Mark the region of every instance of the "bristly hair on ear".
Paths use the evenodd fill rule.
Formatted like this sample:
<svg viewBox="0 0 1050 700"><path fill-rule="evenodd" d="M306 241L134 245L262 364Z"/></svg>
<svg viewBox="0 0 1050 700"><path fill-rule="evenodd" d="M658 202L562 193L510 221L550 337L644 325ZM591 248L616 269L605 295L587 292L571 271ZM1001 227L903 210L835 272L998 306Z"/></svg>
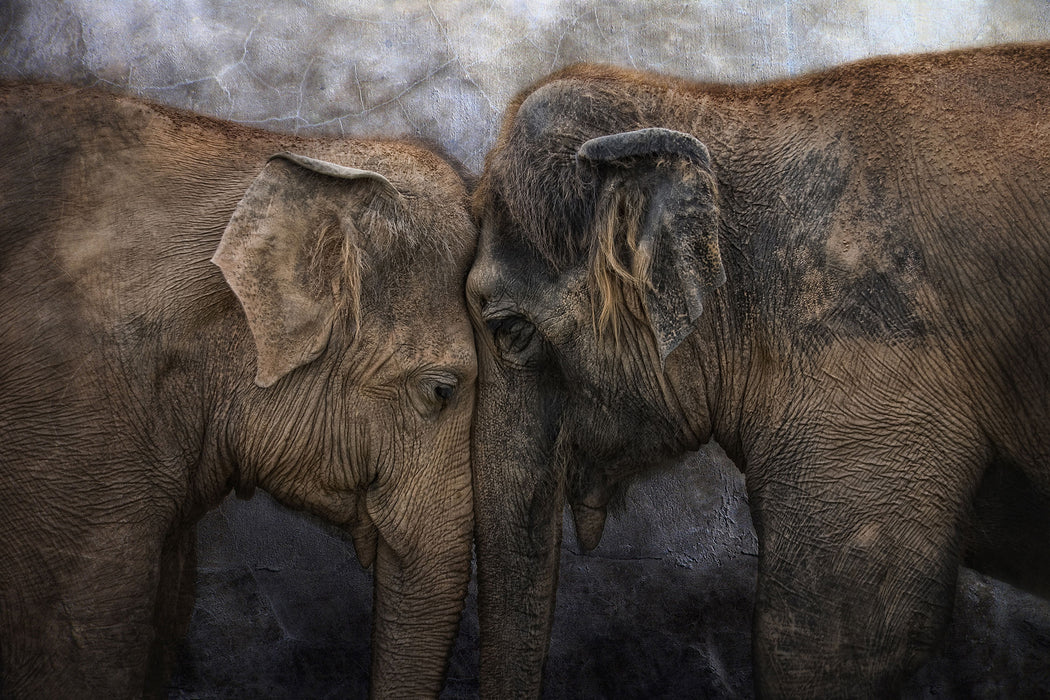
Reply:
<svg viewBox="0 0 1050 700"><path fill-rule="evenodd" d="M592 323L600 342L611 331L616 350L620 349L621 337L628 332L629 323L645 321L643 298L649 285L651 258L648 250L640 246L640 237L645 209L645 197L641 191L633 187L612 183L602 188L598 199L589 259L588 281L591 299Z"/></svg>
<svg viewBox="0 0 1050 700"><path fill-rule="evenodd" d="M349 323L352 337L356 337L360 322L363 272L367 262L364 252L358 244L363 235L350 217L341 218L333 211L326 216L308 256L308 275L314 293L318 298L329 295L333 298L336 318Z"/></svg>

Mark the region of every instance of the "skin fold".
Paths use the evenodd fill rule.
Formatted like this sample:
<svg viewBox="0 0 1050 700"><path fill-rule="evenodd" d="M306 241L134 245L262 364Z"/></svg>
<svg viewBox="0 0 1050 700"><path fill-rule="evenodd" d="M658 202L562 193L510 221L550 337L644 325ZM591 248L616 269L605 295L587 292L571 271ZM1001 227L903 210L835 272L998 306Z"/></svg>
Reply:
<svg viewBox="0 0 1050 700"><path fill-rule="evenodd" d="M473 446L483 697L537 697L554 609L562 509L571 506L579 540L586 549L598 545L606 511L630 481L715 438L743 472L760 547L753 650L757 693L764 697L884 697L938 646L951 612L958 567L962 562L1042 595L1050 595L1050 359L1050 101L1050 47L1033 45L871 60L792 80L751 86L706 85L600 66L571 66L524 91L510 106L474 198L480 245L466 288L478 339L479 387Z"/></svg>
<svg viewBox="0 0 1050 700"><path fill-rule="evenodd" d="M160 696L193 603L195 522L230 492L264 488L284 504L331 521L352 536L361 564L374 568L372 695L434 697L440 689L469 578L472 521L469 438L477 360L461 287L476 243L463 182L455 166L422 146L395 141L313 140L277 135L100 92L55 86L8 84L0 89L0 436L0 695L29 698Z"/></svg>

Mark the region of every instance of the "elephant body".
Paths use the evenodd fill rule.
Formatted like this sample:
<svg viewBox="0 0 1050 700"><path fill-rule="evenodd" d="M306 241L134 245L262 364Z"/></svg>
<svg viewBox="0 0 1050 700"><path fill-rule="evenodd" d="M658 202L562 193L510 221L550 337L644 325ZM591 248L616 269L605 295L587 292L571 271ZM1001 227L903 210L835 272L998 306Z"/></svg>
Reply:
<svg viewBox="0 0 1050 700"><path fill-rule="evenodd" d="M7 84L0 91L0 401L0 694L22 697L159 695L193 604L195 522L233 488L246 495L258 485L289 507L306 510L352 533L361 564L375 567L372 693L437 694L469 578L471 517L468 437L475 367L473 340L460 289L476 241L461 178L450 163L422 147L394 141L308 140L260 131L97 91L45 85Z"/></svg>
<svg viewBox="0 0 1050 700"><path fill-rule="evenodd" d="M707 85L599 66L573 66L524 91L511 106L474 198L482 236L467 288L478 340L479 390L473 442L483 694L498 697L537 695L553 610L562 503L571 505L581 545L597 546L607 508L629 480L716 439L743 472L760 549L754 629L755 687L761 696L878 696L892 692L938 645L950 615L958 567L962 562L1046 596L1050 592L1050 239L1050 46L1020 45L938 54L875 59L796 79L751 86Z"/></svg>

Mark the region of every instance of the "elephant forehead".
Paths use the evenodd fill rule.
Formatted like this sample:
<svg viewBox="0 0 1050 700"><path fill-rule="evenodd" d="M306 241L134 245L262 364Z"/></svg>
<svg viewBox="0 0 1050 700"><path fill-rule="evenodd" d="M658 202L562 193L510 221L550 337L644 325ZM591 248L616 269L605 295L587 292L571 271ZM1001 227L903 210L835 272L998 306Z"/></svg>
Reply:
<svg viewBox="0 0 1050 700"><path fill-rule="evenodd" d="M573 273L572 269L560 270L538 250L513 231L511 226L486 225L482 230L477 251L468 280L468 293L488 299L503 295L525 297L537 294L546 295L551 288L564 284L563 278Z"/></svg>
<svg viewBox="0 0 1050 700"><path fill-rule="evenodd" d="M472 310L479 327L496 318L514 315L522 315L536 326L548 341L558 345L568 342L582 330L590 328L591 307L583 268L571 270L553 278L545 273L519 269L508 275L501 274L504 269L501 262L495 260L471 280Z"/></svg>
<svg viewBox="0 0 1050 700"><path fill-rule="evenodd" d="M473 356L473 337L468 315L462 303L453 304L423 304L413 307L401 307L394 309L387 332L389 341L404 349L418 349L415 354L425 354L452 358L462 356Z"/></svg>
<svg viewBox="0 0 1050 700"><path fill-rule="evenodd" d="M472 375L476 364L473 333L463 299L461 286L457 285L455 290L448 289L436 290L430 295L409 295L365 309L361 332L368 341L384 349L381 353L393 359L405 372L421 366L441 367L463 374Z"/></svg>

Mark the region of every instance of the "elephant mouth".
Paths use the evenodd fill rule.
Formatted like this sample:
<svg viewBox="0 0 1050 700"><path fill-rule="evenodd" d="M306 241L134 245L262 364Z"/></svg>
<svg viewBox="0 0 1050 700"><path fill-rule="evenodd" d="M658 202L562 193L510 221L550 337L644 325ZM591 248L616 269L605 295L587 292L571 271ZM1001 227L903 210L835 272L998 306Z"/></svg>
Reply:
<svg viewBox="0 0 1050 700"><path fill-rule="evenodd" d="M578 542L584 552L588 552L596 548L601 539L606 521L607 509L605 505L595 506L579 503L572 503L571 508Z"/></svg>
<svg viewBox="0 0 1050 700"><path fill-rule="evenodd" d="M596 479L592 476L590 483L580 484L576 489L572 489L568 495L578 542L584 554L596 548L600 542L605 528L608 505L618 490L617 484L606 478Z"/></svg>
<svg viewBox="0 0 1050 700"><path fill-rule="evenodd" d="M371 567L376 558L378 542L378 531L367 511L365 494L363 492L357 499L355 514L349 527L356 555L363 569L367 569Z"/></svg>

